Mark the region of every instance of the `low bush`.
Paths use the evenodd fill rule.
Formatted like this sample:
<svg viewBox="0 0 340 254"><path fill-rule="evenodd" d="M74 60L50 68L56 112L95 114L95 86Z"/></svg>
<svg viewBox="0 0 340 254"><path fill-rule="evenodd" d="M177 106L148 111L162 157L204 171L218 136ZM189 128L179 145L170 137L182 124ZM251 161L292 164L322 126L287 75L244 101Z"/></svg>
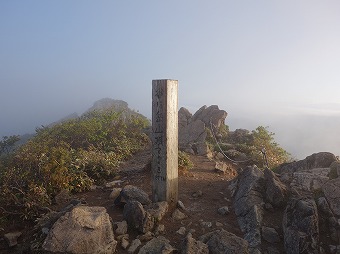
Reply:
<svg viewBox="0 0 340 254"><path fill-rule="evenodd" d="M81 117L49 127L43 127L36 130L36 136L15 151L10 161L5 166L0 163L0 208L6 214L18 214L28 219L39 215L41 208L50 204L56 194L64 189L74 193L86 190L93 184L114 175L119 164L148 143L148 137L143 133L143 129L150 124L147 119L137 114L127 116L111 110L101 112L93 111Z"/></svg>

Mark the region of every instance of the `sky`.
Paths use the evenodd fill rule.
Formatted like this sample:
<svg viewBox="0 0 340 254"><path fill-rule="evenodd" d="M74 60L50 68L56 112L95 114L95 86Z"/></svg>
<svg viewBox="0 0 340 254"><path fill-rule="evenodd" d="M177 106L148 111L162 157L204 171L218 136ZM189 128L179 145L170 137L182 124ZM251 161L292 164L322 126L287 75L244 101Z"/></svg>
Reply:
<svg viewBox="0 0 340 254"><path fill-rule="evenodd" d="M269 130L275 133L276 141L296 158L302 158L315 152L327 151L340 155L340 1L300 0L271 1L187 0L158 1L60 0L56 1L34 0L1 0L0 5L0 136L34 132L35 128L55 121L74 112L81 114L96 101L105 97L124 100L134 109L151 118L151 84L153 79L175 79L179 81L179 107L186 107L193 113L204 105L217 105L228 112L226 123L232 130L237 128L254 129L260 125L269 126Z"/></svg>

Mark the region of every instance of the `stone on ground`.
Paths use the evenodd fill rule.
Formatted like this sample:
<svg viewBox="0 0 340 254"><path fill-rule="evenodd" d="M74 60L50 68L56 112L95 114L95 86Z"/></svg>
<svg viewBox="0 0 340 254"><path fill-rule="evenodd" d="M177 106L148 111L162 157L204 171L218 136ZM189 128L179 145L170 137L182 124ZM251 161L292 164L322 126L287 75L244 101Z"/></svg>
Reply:
<svg viewBox="0 0 340 254"><path fill-rule="evenodd" d="M223 230L218 230L211 232L202 236L201 236L199 240L208 245L209 253L214 254L225 254L223 253L232 254L247 254L249 253L248 246L248 242L245 240L227 231Z"/></svg>
<svg viewBox="0 0 340 254"><path fill-rule="evenodd" d="M104 207L99 207L77 206L70 212L68 212L57 220L50 231L42 246L45 251L68 253L113 253L116 248L117 242L114 238L113 231L109 216Z"/></svg>

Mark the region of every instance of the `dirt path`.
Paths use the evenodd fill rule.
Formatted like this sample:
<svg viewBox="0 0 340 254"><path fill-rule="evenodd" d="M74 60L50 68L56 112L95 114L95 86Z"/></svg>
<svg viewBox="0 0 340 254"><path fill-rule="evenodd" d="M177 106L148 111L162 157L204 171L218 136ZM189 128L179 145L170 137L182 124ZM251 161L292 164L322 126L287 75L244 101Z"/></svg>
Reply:
<svg viewBox="0 0 340 254"><path fill-rule="evenodd" d="M194 168L188 173L184 175L180 173L179 180L179 200L183 202L187 210L186 212L187 218L181 221L174 221L171 217L173 209L169 211L161 223L165 225L165 237L170 240L170 244L178 249L184 236L175 232L181 227L185 227L187 231L192 230L193 236L197 238L205 233L222 228L239 236L242 237L242 233L239 229L236 218L232 210L232 203L230 193L228 189L229 182L235 175L220 175L215 170L215 162L210 160L206 157L200 156L190 156L194 164ZM119 174L115 179L123 182L116 187L122 187L128 184L139 187L151 196L151 170L149 164L151 157L151 153L149 149L136 154L132 159L121 165ZM113 221L119 221L123 220L122 207L115 207L112 200L109 199L110 190L100 189L78 195L77 196L92 206L97 205L106 207ZM229 215L221 215L216 211L223 206L228 206L231 210ZM128 253L119 247L116 253ZM131 232L130 239L133 239L135 232Z"/></svg>
<svg viewBox="0 0 340 254"><path fill-rule="evenodd" d="M229 182L234 176L232 175L221 175L214 171L215 163L207 158L202 156L190 156L194 164L194 168L184 175L180 173L179 180L179 199L185 205L187 218L181 221L174 221L171 216L174 209L172 208L163 219L160 223L165 225L165 230L164 237L170 240L170 244L176 248L180 248L181 241L185 237L175 232L181 227L186 227L186 234L190 229L195 238L197 238L205 233L222 228L241 237L243 236L239 229L236 218L233 212L231 198L228 188ZM128 161L122 164L117 175L113 180L121 181L114 187L123 187L128 184L136 186L148 193L151 198L151 169L150 165L151 157L151 150L147 149L136 154ZM101 206L105 207L114 222L123 220L123 208L114 205L114 200L110 199L111 188L104 188L100 187L88 192L80 193L71 197L83 200L88 206ZM217 211L219 207L228 206L230 209L230 214L222 216ZM137 232L128 232L131 240L135 239ZM118 245L116 253L128 253ZM29 234L29 229L25 228L21 239L25 239L25 234ZM58 207L55 206L51 208L58 211ZM14 253L12 252L4 252L0 251L2 253ZM63 207L64 203L58 206Z"/></svg>

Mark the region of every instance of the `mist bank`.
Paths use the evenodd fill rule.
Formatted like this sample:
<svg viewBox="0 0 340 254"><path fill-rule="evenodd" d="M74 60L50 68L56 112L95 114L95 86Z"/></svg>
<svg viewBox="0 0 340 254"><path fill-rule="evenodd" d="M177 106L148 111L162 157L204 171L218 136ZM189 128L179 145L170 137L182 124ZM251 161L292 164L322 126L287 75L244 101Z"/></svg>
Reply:
<svg viewBox="0 0 340 254"><path fill-rule="evenodd" d="M269 127L269 131L275 133L275 141L282 147L291 154L294 159L304 159L305 157L318 152L330 152L338 156L340 153L340 115L327 115L309 114L297 113L295 114L286 114L250 115L229 115L226 120L226 124L230 126L230 130L241 128L252 130L260 125Z"/></svg>
<svg viewBox="0 0 340 254"><path fill-rule="evenodd" d="M340 155L340 114L330 114L326 115L318 114L314 114L303 112L295 112L291 111L283 113L284 111L280 110L276 113L261 111L264 113L258 113L253 111L239 110L234 109L228 110L227 108L228 115L226 119L226 123L232 131L239 128L253 130L259 126L269 126L269 131L275 133L275 141L296 159L304 159L305 157L317 152L330 152L336 155ZM42 125L46 126L69 115L72 109L69 111L64 110L39 114L31 115L23 113L23 118L13 114L8 117L1 119L0 134L0 139L4 136L30 134L35 133L35 128L39 127ZM152 113L145 109L140 112L150 118ZM189 107L190 112L195 112L198 108L193 109ZM82 114L85 110L81 110L78 114ZM221 110L228 107L220 106ZM138 108L135 104L133 108Z"/></svg>

